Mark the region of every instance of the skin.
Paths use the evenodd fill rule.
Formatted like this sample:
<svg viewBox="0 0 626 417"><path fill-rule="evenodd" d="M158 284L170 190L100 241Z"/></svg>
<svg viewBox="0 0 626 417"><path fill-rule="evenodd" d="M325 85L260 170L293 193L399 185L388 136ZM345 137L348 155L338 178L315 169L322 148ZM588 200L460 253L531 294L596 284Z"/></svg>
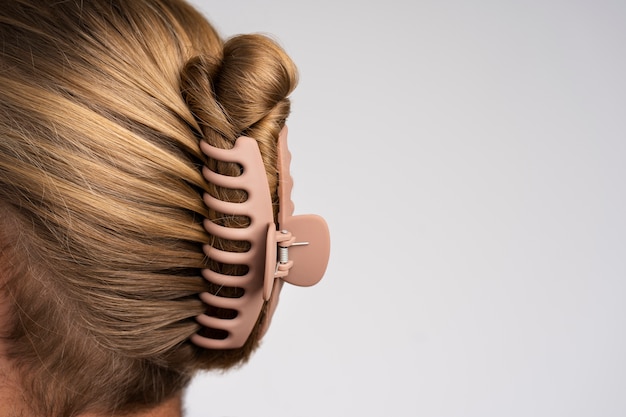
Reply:
<svg viewBox="0 0 626 417"><path fill-rule="evenodd" d="M122 417L181 417L182 415L181 408L182 410L182 396L180 394L175 397L167 401L156 408L144 413L135 414ZM86 414L78 417L104 417L104 416L92 414Z"/></svg>

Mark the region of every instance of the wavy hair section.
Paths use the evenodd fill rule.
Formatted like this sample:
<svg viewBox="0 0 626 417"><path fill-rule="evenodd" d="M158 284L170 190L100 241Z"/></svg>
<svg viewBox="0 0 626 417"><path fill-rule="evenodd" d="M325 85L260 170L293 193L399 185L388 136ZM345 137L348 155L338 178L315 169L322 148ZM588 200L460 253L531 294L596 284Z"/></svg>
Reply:
<svg viewBox="0 0 626 417"><path fill-rule="evenodd" d="M129 413L153 407L182 390L197 369L225 369L245 362L257 345L258 326L243 349L210 352L192 345L187 339L201 328L194 319L199 313L225 314L201 303L198 293L216 290L200 276L200 269L210 267L235 275L242 273L239 266L218 264L205 258L201 245L216 238L208 235L202 226L204 218L236 228L247 220L208 211L201 198L204 191L229 201L245 198L239 190L225 190L205 182L200 169L205 164L220 173L235 176L239 167L205 159L198 146L200 139L219 147L231 147L238 135L248 135L259 141L273 197L276 203L276 139L290 111L288 96L297 83L296 68L276 42L259 35L240 35L224 42L206 20L186 3L178 0L104 0L58 2L17 0L3 4L0 14L0 188L0 282L10 304L9 315L12 326L6 332L7 353L21 376L21 387L32 401L33 414L63 417L88 412L108 414ZM245 250L245 242L224 241L215 243L234 251Z"/></svg>

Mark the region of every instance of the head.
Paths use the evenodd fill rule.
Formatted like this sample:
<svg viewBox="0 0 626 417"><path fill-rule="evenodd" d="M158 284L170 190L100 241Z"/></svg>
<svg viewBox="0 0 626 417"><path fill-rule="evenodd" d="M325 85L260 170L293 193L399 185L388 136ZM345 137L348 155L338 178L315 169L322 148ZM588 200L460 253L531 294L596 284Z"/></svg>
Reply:
<svg viewBox="0 0 626 417"><path fill-rule="evenodd" d="M238 288L217 288L202 277L202 268L230 275L245 274L244 266L223 264L205 256L202 245L208 242L234 252L246 251L246 243L209 235L203 226L204 218L229 227L243 227L249 219L209 210L201 197L205 192L227 202L246 199L244 192L207 183L200 168L205 165L225 175L237 175L238 164L208 160L199 147L200 140L228 150L242 134L256 139L260 150L273 203L277 204L277 139L291 108L287 98L297 83L294 63L274 41L260 35L242 35L224 41L201 15L181 0L106 0L51 2L44 0L16 0L3 4L0 13L0 269L0 355L26 415L73 416L87 413L109 415L134 413L152 408L176 397L198 369L225 369L244 363L258 345L260 331L268 318L265 306L252 333L241 348L214 350L198 347L189 341L193 334L212 331L201 327L195 319L200 314L219 316L230 313L204 304L197 294L205 292L237 296Z"/></svg>

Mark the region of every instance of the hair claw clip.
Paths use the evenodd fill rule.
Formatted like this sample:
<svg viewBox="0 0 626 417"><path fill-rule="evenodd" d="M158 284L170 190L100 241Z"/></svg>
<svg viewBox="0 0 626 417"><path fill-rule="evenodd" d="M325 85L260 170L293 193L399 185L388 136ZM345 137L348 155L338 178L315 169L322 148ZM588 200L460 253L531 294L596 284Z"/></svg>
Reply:
<svg viewBox="0 0 626 417"><path fill-rule="evenodd" d="M264 302L269 302L268 315L261 333L266 331L275 308L283 281L297 286L311 286L320 281L325 272L330 254L330 239L327 223L318 215L293 215L294 207L291 197L293 182L289 171L291 156L287 146L287 126L279 134L278 145L279 201L278 226L274 223L270 192L262 159L256 140L248 137L239 137L232 149L218 149L203 141L199 144L202 150L208 157L227 162L235 162L243 167L243 173L235 178L215 173L204 166L203 173L207 181L226 188L246 190L249 199L241 203L224 202L205 193L204 200L208 207L225 214L242 215L250 217L250 225L242 229L223 227L205 219L204 225L208 233L225 239L250 241L250 250L243 253L226 252L206 244L204 250L207 256L220 262L248 266L248 272L242 276L223 275L209 269L202 270L202 274L207 281L218 285L243 288L243 295L239 298L229 298L205 292L199 296L207 305L234 310L238 313L234 318L221 318L200 314L196 320L203 326L227 332L227 336L221 340L193 334L191 341L201 347L212 349L231 349L243 346L251 333L262 309Z"/></svg>

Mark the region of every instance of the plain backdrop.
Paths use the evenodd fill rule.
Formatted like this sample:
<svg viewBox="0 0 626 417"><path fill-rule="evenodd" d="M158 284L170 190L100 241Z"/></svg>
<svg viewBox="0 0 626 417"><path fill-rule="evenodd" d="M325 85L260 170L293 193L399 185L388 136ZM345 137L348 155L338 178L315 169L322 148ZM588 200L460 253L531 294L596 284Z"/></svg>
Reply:
<svg viewBox="0 0 626 417"><path fill-rule="evenodd" d="M284 47L300 68L300 84L292 96L292 115L289 120L296 214L318 213L327 218L332 234L331 260L324 280L316 288L285 288L271 328L261 348L244 367L225 373L206 373L195 379L186 396L187 417L311 417L358 416L481 417L626 416L626 4L623 0L429 1L225 1L193 0L225 38L242 33L268 33Z"/></svg>

